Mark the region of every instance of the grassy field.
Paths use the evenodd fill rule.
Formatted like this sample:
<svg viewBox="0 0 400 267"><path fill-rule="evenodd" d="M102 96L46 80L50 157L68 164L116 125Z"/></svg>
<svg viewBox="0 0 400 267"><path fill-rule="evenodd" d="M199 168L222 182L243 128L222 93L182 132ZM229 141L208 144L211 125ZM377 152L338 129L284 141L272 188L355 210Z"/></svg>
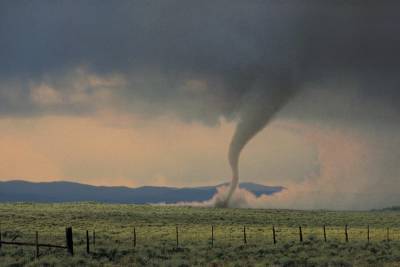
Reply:
<svg viewBox="0 0 400 267"><path fill-rule="evenodd" d="M0 204L0 223L3 240L34 241L34 232L39 231L39 242L65 245L65 227L72 226L74 234L75 256L69 256L65 250L41 248L39 259L35 259L35 247L2 246L0 250L0 266L369 266L400 266L400 211L381 211L357 212L266 210L230 209L216 209L136 205L116 205L91 203L45 204L18 203L16 204ZM91 254L86 254L86 230L96 231L96 246L91 248ZM275 225L277 244L273 243L271 225ZM344 227L348 223L349 243L345 242ZM133 248L133 230L135 226L137 236L137 246ZM299 225L302 226L304 242L299 242ZM367 225L370 225L370 234L371 242L367 243ZM179 232L179 247L176 246L176 225ZM214 226L214 247L211 241L211 226ZM326 225L327 243L323 237L323 225ZM244 241L243 226L246 226L246 245ZM389 228L390 241L387 241L387 228Z"/></svg>

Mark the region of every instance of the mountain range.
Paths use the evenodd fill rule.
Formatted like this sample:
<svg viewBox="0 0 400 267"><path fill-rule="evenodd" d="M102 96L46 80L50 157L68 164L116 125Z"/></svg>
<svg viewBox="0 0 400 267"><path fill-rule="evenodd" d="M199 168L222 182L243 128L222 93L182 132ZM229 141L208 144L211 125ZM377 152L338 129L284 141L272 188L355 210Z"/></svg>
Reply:
<svg viewBox="0 0 400 267"><path fill-rule="evenodd" d="M203 201L210 199L217 191L217 187L228 184L222 184L214 186L196 187L187 187L181 188L173 187L145 186L134 188L119 186L107 187L109 186L96 186L71 182L62 181L48 182L41 182L37 183L19 180L0 182L0 202L67 202L92 201L110 203L144 204L151 203L175 203L180 202ZM242 183L238 186L243 188L258 196L263 194L270 195L278 193L286 188L279 186L268 186L252 183Z"/></svg>

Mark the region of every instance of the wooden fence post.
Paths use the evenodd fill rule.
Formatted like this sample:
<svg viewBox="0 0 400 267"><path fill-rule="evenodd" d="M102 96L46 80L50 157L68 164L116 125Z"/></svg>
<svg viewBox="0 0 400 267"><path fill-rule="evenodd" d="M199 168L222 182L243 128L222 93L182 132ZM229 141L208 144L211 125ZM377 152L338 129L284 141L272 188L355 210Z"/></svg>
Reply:
<svg viewBox="0 0 400 267"><path fill-rule="evenodd" d="M67 229L66 227L66 244L68 253L72 256L74 255L73 244L73 240L72 227L68 227Z"/></svg>
<svg viewBox="0 0 400 267"><path fill-rule="evenodd" d="M211 247L215 246L214 245L214 227L212 224L211 231Z"/></svg>
<svg viewBox="0 0 400 267"><path fill-rule="evenodd" d="M275 228L273 225L272 229L273 235L273 241L275 245L276 243L276 237Z"/></svg>
<svg viewBox="0 0 400 267"><path fill-rule="evenodd" d="M0 250L2 246L2 240L1 227L0 229Z"/></svg>
<svg viewBox="0 0 400 267"><path fill-rule="evenodd" d="M367 240L369 244L370 241L370 227L368 224L367 229Z"/></svg>
<svg viewBox="0 0 400 267"><path fill-rule="evenodd" d="M134 226L133 233L133 243L135 249L136 246L136 229Z"/></svg>
<svg viewBox="0 0 400 267"><path fill-rule="evenodd" d="M303 239L302 228L303 227L299 226L299 236L300 242L303 242Z"/></svg>
<svg viewBox="0 0 400 267"><path fill-rule="evenodd" d="M390 239L389 232L389 228L387 228L387 240L389 243Z"/></svg>
<svg viewBox="0 0 400 267"><path fill-rule="evenodd" d="M86 251L88 255L90 252L89 237L89 232L90 231L86 230Z"/></svg>
<svg viewBox="0 0 400 267"><path fill-rule="evenodd" d="M327 241L326 231L326 227L324 224L323 228L324 240L326 243Z"/></svg>
<svg viewBox="0 0 400 267"><path fill-rule="evenodd" d="M246 227L247 226L244 226L243 231L243 238L244 244L247 244Z"/></svg>
<svg viewBox="0 0 400 267"><path fill-rule="evenodd" d="M39 246L38 235L38 231L36 231L35 234L35 239L36 253L36 258L39 258Z"/></svg>
<svg viewBox="0 0 400 267"><path fill-rule="evenodd" d="M95 248L96 240L96 234L95 236L96 233L94 229L93 231L93 245Z"/></svg>
<svg viewBox="0 0 400 267"><path fill-rule="evenodd" d="M179 237L178 226L176 226L176 248L180 247L179 246Z"/></svg>
<svg viewBox="0 0 400 267"><path fill-rule="evenodd" d="M345 239L347 243L349 241L348 236L348 226L346 223L345 228Z"/></svg>

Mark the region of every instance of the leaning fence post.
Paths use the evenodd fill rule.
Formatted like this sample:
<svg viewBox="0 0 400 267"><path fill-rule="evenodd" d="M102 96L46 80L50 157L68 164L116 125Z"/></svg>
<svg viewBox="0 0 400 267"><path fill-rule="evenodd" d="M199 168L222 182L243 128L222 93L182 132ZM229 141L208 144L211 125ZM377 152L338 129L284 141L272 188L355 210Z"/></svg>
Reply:
<svg viewBox="0 0 400 267"><path fill-rule="evenodd" d="M370 241L370 227L368 224L367 229L367 240L369 244Z"/></svg>
<svg viewBox="0 0 400 267"><path fill-rule="evenodd" d="M348 236L348 226L346 223L345 228L345 239L347 243L349 241Z"/></svg>
<svg viewBox="0 0 400 267"><path fill-rule="evenodd" d="M214 227L212 224L211 231L211 247L215 246L214 245Z"/></svg>
<svg viewBox="0 0 400 267"><path fill-rule="evenodd" d="M135 249L136 246L136 229L134 226L133 233L133 243Z"/></svg>
<svg viewBox="0 0 400 267"><path fill-rule="evenodd" d="M300 242L303 242L303 239L302 228L303 227L299 226L299 236Z"/></svg>
<svg viewBox="0 0 400 267"><path fill-rule="evenodd" d="M89 232L90 231L86 230L86 251L89 255L90 251L89 238Z"/></svg>
<svg viewBox="0 0 400 267"><path fill-rule="evenodd" d="M66 244L68 253L72 256L74 255L73 244L73 240L72 227L68 227L67 229L66 227Z"/></svg>
<svg viewBox="0 0 400 267"><path fill-rule="evenodd" d="M276 243L276 237L275 228L273 225L272 229L273 235L273 241L275 245Z"/></svg>
<svg viewBox="0 0 400 267"><path fill-rule="evenodd" d="M324 224L323 228L324 240L326 243L327 241L326 231L326 227Z"/></svg>
<svg viewBox="0 0 400 267"><path fill-rule="evenodd" d="M247 244L246 227L247 226L244 226L243 231L243 238L244 244Z"/></svg>
<svg viewBox="0 0 400 267"><path fill-rule="evenodd" d="M35 239L36 253L36 258L40 257L39 256L39 248L38 235L38 231L36 231L35 234Z"/></svg>
<svg viewBox="0 0 400 267"><path fill-rule="evenodd" d="M178 226L176 226L176 246L178 249L179 245L179 237Z"/></svg>

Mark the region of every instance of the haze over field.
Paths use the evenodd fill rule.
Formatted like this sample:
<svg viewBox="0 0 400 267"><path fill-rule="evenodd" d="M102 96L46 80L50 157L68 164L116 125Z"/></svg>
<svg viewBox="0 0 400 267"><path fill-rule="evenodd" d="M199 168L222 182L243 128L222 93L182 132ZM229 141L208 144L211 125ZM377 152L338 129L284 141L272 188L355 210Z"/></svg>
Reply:
<svg viewBox="0 0 400 267"><path fill-rule="evenodd" d="M276 196L260 199L239 190L238 199L250 197L256 207L364 209L400 204L400 140L399 135L400 79L398 73L400 69L400 20L397 15L400 5L395 1L325 1L309 0L292 3L272 0L264 1L141 1L95 2L45 1L33 4L22 1L2 1L0 5L0 180L21 179L36 181L71 180L98 185L140 185L200 186L238 179L240 165L240 180L289 188ZM234 194L234 187L223 196Z"/></svg>

